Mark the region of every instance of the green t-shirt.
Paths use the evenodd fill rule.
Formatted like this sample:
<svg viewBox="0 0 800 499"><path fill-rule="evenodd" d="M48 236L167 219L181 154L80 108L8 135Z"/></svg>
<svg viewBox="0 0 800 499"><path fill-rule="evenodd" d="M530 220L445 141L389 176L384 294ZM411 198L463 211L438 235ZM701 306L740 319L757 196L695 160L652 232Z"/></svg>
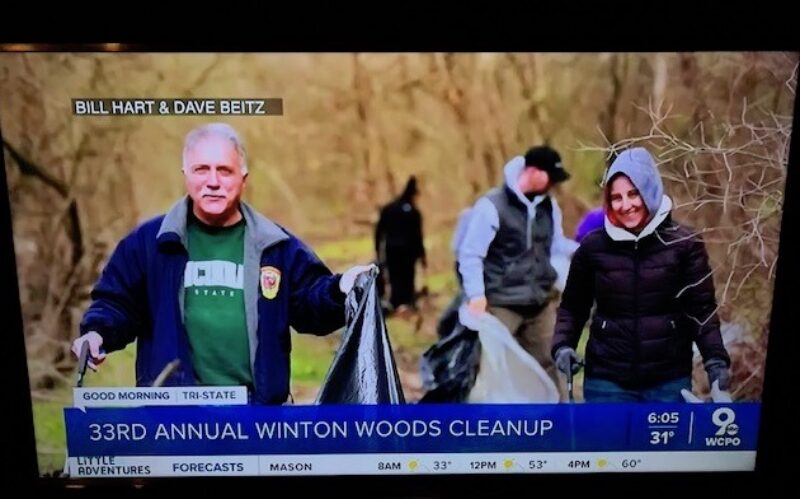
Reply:
<svg viewBox="0 0 800 499"><path fill-rule="evenodd" d="M220 228L206 225L190 214L187 227L189 258L185 271L184 282L185 297L184 304L185 324L192 352L193 366L200 385L252 385L249 345L243 293L243 269L245 224L244 219L234 225Z"/></svg>

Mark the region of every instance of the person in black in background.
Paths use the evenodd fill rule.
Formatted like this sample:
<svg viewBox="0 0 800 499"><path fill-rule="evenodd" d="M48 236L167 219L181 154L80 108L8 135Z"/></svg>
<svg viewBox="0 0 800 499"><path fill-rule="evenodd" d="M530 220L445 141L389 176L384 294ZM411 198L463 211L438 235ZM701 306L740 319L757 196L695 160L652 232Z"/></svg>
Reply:
<svg viewBox="0 0 800 499"><path fill-rule="evenodd" d="M419 259L423 267L427 269L427 263L422 232L422 216L416 205L419 194L416 177L411 175L400 197L382 208L375 232L375 247L382 272L387 270L390 289L390 303L393 311L406 307L415 308L415 276L416 264Z"/></svg>

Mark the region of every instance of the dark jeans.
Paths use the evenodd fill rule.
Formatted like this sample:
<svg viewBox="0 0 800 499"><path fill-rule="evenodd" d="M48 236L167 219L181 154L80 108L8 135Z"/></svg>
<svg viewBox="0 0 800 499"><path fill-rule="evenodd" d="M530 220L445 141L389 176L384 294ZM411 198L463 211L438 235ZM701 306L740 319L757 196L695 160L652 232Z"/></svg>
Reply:
<svg viewBox="0 0 800 499"><path fill-rule="evenodd" d="M687 376L642 389L627 389L611 381L597 378L585 378L583 389L585 402L681 402L685 401L681 393L681 389L691 390L691 377Z"/></svg>
<svg viewBox="0 0 800 499"><path fill-rule="evenodd" d="M415 266L417 258L413 256L409 256L409 252L405 252L396 250L391 251L387 250L387 268L389 276L390 292L390 302L393 308L395 309L402 305L415 306Z"/></svg>

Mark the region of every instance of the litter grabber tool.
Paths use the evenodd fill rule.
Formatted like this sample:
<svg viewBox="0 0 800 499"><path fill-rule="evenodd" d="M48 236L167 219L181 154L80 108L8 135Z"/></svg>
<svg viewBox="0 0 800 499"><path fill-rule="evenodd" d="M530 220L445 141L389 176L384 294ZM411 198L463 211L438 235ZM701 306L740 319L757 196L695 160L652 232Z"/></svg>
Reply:
<svg viewBox="0 0 800 499"><path fill-rule="evenodd" d="M568 369L566 374L567 380L567 386L569 401L570 403L574 403L574 388L573 379L574 375L578 373L584 366L584 361L580 359L570 363L570 369Z"/></svg>
<svg viewBox="0 0 800 499"><path fill-rule="evenodd" d="M83 386L83 382L88 363L89 358L89 354L90 348L88 342L82 342L80 352L78 360L77 378L76 385L79 388Z"/></svg>
<svg viewBox="0 0 800 499"><path fill-rule="evenodd" d="M168 378L177 370L180 365L180 359L175 359L168 363L153 382L152 387L161 387Z"/></svg>
<svg viewBox="0 0 800 499"><path fill-rule="evenodd" d="M78 358L77 373L77 377L75 387L80 389L83 385L86 370L88 365L90 348L88 342L83 342L81 346ZM60 476L67 479L70 475L69 464L69 455L65 451L65 462Z"/></svg>

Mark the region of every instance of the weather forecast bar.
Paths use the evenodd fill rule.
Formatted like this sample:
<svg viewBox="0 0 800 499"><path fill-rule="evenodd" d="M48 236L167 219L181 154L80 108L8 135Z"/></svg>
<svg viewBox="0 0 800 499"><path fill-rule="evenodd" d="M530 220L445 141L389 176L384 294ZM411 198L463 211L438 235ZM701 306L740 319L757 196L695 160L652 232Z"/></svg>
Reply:
<svg viewBox="0 0 800 499"><path fill-rule="evenodd" d="M69 459L70 475L74 477L149 477L200 476L266 476L317 475L371 475L542 473L674 472L731 471L752 471L755 465L756 451L668 451L664 452L550 453L430 454L382 454L247 456L135 456L113 457L73 457Z"/></svg>

